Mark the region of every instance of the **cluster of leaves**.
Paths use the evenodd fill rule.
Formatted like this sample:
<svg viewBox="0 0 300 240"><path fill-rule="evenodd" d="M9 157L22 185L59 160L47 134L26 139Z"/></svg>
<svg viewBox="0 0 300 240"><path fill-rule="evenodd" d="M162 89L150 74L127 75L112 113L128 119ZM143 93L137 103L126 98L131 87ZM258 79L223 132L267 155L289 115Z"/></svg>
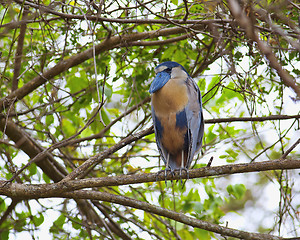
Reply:
<svg viewBox="0 0 300 240"><path fill-rule="evenodd" d="M0 118L1 158L0 167L1 177L6 180L11 179L19 169L37 154L35 147L40 152L68 139L63 145L53 149L49 153L53 165L60 166L60 174L54 180L39 163L32 163L16 177L16 182L29 184L56 182L91 157L108 149L123 139L151 126L151 110L148 90L156 64L168 60L177 61L185 67L198 84L203 98L204 116L208 119L229 118L221 123L206 126L204 144L201 154L197 157L194 167L201 167L210 156L215 156L213 163L253 162L278 158L290 147L298 121L290 119L287 125L277 120L269 122L232 122L231 118L292 114L300 113L287 110L285 106L292 106L295 93L289 90L285 83L262 55L255 41L249 38L231 13L230 4L226 1L166 1L156 0L131 2L127 1L16 1L0 5L0 44L1 48L0 71L0 94L3 98L40 78L43 82L9 104L3 101ZM219 237L210 232L180 224L146 212L111 203L90 201L82 202L70 200L58 201L53 207L47 207L38 201L9 199L2 196L0 207L2 214L0 231L2 239L8 239L10 233L27 232L35 238L47 215L54 210L56 214L49 232L54 238L91 239L96 236L106 239L130 236L141 239L149 237L159 239L209 239ZM97 190L152 203L213 223L221 224L229 211L242 211L247 197L247 177L243 177L240 184L230 183L228 178L224 189L218 188L215 179L188 180L183 187L180 183L147 183L130 186L101 188ZM299 78L299 46L297 42L299 6L295 1L265 1L238 1L242 10L252 23L261 38L270 48L280 63L294 79ZM119 152L114 152L89 171L86 177L100 177L156 171L159 162L153 134L125 146ZM291 184L293 177L281 171L259 176L261 188L268 185L267 178L279 184L280 204L278 221L273 225L274 233L279 233L285 221L298 227L296 207L291 199L300 191ZM9 131L10 125L13 131L27 137L34 147L26 146ZM241 202L239 210L231 205L232 201ZM40 206L33 210L30 204L34 203ZM258 230L265 231L265 226L257 226ZM18 48L22 49L21 57L17 54ZM173 28L178 28L171 33L166 32ZM291 234L296 235L296 231L292 229Z"/></svg>

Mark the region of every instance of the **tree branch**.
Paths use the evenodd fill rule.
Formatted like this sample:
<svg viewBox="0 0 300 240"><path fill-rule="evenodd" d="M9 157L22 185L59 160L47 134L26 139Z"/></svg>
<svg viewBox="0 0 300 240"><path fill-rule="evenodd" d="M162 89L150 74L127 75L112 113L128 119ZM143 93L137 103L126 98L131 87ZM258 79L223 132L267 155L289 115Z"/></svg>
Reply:
<svg viewBox="0 0 300 240"><path fill-rule="evenodd" d="M173 37L165 40L149 41L135 41L123 44L120 44L120 47L137 46L157 46L169 44L174 42L178 42L187 39L190 35L191 34L186 34L181 36L175 37Z"/></svg>
<svg viewBox="0 0 300 240"><path fill-rule="evenodd" d="M122 175L109 177L81 179L73 180L70 177L57 183L45 184L22 184L16 183L6 184L6 181L0 181L2 186L0 189L0 194L13 198L23 199L34 198L54 197L65 192L80 190L86 188L116 186L127 185L150 182L170 180L190 179L208 177L212 177L233 174L268 171L273 170L277 170L300 169L300 160L277 159L277 160L251 163L233 164L211 167L205 167L197 169L190 169L187 177L186 171L183 171L180 177L179 171L175 171L174 175L168 172L166 178L164 174L150 173L127 175Z"/></svg>
<svg viewBox="0 0 300 240"><path fill-rule="evenodd" d="M9 193L14 196L21 192L26 194L30 199L28 194L31 193L33 198L39 198L60 197L76 199L90 199L114 203L139 209L162 216L166 217L193 227L201 228L202 229L220 234L224 236L229 236L236 237L242 239L260 239L271 240L275 239L278 240L283 238L267 234L263 234L247 232L225 227L212 223L191 217L185 215L168 209L153 205L146 202L141 201L124 196L111 194L106 192L102 192L90 190L76 190L72 192L62 192L54 194L44 190L40 191L35 190L32 185L27 185L12 183L7 185L0 189L0 193L3 194L4 192Z"/></svg>
<svg viewBox="0 0 300 240"><path fill-rule="evenodd" d="M242 117L234 118L236 117L230 118L226 118L210 119L204 120L205 122L205 124L222 123L231 122L235 122L248 121L255 122L255 121L259 122L273 120L282 120L295 119L299 119L300 117L300 115L269 115L271 116L259 117Z"/></svg>
<svg viewBox="0 0 300 240"><path fill-rule="evenodd" d="M160 181L170 180L191 179L198 178L219 176L233 174L252 172L257 172L275 170L292 169L296 169L300 168L300 160L284 160L281 159L277 160L267 161L261 162L249 163L237 164L233 164L221 166L209 167L205 167L197 169L190 169L188 175L183 171L181 177L178 171L175 171L174 175L169 172L166 177L162 174L153 173L128 175L123 175L111 177L95 178L81 179L69 181L68 182L64 181L62 187L64 191L76 190L85 188L96 187L103 187L114 186L127 185L141 183ZM52 191L49 188L48 191Z"/></svg>
<svg viewBox="0 0 300 240"><path fill-rule="evenodd" d="M194 227L217 233L223 236L229 236L236 237L242 239L248 239L255 240L253 239L262 240L260 239L269 240L282 240L283 238L267 234L253 233L230 228L221 226L217 224L212 223L191 217L185 215L168 209L153 205L149 203L133 199L123 196L110 194L110 193L96 191L78 190L77 191L64 193L63 192L62 197L75 198L91 199L96 200L110 202L143 210L147 212L156 214L185 224Z"/></svg>
<svg viewBox="0 0 300 240"><path fill-rule="evenodd" d="M153 132L153 127L151 127L147 129L135 134L129 136L123 139L119 142L110 148L105 150L98 154L92 157L86 161L67 176L61 181L64 182L74 179L80 175L84 175L86 171L90 168L95 166L96 165L108 156L127 145L134 141L135 141Z"/></svg>
<svg viewBox="0 0 300 240"><path fill-rule="evenodd" d="M1 226L7 219L12 212L15 208L16 206L20 201L16 199L12 199L12 202L11 203L5 211L1 217L0 222L0 228Z"/></svg>
<svg viewBox="0 0 300 240"><path fill-rule="evenodd" d="M23 55L23 51L24 39L26 31L26 25L25 23L20 26L20 33L18 39L17 47L15 55L14 69L14 73L12 81L12 91L16 90L18 87L18 81L20 73L22 56ZM27 7L24 7L22 19L24 21L26 21L27 17L27 16L29 12Z"/></svg>
<svg viewBox="0 0 300 240"><path fill-rule="evenodd" d="M266 234L251 233L225 227L190 217L183 214L160 207L141 201L122 196L114 195L109 193L96 191L84 190L74 190L81 188L112 186L145 182L154 182L158 177L158 180L165 181L164 175L157 175L157 173L151 173L149 174L142 174L118 176L114 177L95 178L66 181L62 181L58 183L48 184L24 184L14 183L6 184L6 181L0 181L1 186L0 194L13 198L22 199L61 197L77 199L90 199L115 203L139 209L175 220L191 226L203 229L224 235L245 239L284 239L282 238ZM206 167L189 171L189 178L216 176L228 174L274 170L279 169L289 169L300 168L300 160L282 160L278 160L247 164L237 164L215 167ZM167 176L167 180L186 178L186 174L180 177L177 171L174 177L170 172Z"/></svg>
<svg viewBox="0 0 300 240"><path fill-rule="evenodd" d="M300 144L300 138L285 152L281 157L282 159L283 157L283 159L287 157L290 152L299 144Z"/></svg>

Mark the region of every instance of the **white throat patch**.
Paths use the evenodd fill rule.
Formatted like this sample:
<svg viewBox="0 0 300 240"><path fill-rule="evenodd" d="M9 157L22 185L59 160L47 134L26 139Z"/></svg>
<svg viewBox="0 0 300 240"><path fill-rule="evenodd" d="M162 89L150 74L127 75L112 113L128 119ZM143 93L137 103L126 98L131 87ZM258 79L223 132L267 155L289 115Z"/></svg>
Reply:
<svg viewBox="0 0 300 240"><path fill-rule="evenodd" d="M179 66L177 67L172 68L171 77L172 78L186 79L188 76L186 72Z"/></svg>

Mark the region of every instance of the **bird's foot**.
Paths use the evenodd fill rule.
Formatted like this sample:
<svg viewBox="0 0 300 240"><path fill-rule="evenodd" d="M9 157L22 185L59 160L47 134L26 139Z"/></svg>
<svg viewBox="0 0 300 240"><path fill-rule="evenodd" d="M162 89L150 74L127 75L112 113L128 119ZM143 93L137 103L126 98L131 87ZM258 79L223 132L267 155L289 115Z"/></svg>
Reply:
<svg viewBox="0 0 300 240"><path fill-rule="evenodd" d="M162 173L164 173L165 181L166 186L167 184L167 177L168 173L166 172L170 171L173 177L175 176L174 171L174 170L169 167L166 167L165 170L161 170L157 172L156 179L157 182L158 180L158 176Z"/></svg>
<svg viewBox="0 0 300 240"><path fill-rule="evenodd" d="M182 185L183 185L182 174L183 171L187 172L186 173L187 178L185 179L189 179L189 169L185 167L182 167L174 170L179 171L180 180Z"/></svg>

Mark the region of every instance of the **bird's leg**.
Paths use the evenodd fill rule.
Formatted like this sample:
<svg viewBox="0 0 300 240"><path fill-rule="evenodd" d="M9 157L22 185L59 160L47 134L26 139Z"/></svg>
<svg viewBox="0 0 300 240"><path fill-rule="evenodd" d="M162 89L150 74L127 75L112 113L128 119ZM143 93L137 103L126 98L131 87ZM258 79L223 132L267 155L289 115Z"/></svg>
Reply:
<svg viewBox="0 0 300 240"><path fill-rule="evenodd" d="M184 151L182 149L182 155L181 168L184 168Z"/></svg>
<svg viewBox="0 0 300 240"><path fill-rule="evenodd" d="M181 164L179 175L180 175L180 180L182 185L183 185L182 176L182 169L184 169L184 152L182 149L182 155L181 153L182 157Z"/></svg>
<svg viewBox="0 0 300 240"><path fill-rule="evenodd" d="M169 166L169 152L167 155L166 167L165 170L165 174L166 176L166 172L167 168L171 168Z"/></svg>
<svg viewBox="0 0 300 240"><path fill-rule="evenodd" d="M169 152L167 155L166 167L165 170L165 183L167 187L167 169L170 169L170 171L172 171L170 167L169 164Z"/></svg>
<svg viewBox="0 0 300 240"><path fill-rule="evenodd" d="M181 153L182 157L182 158L180 170L179 174L181 179L181 184L183 184L182 177L182 170L186 171L187 176L187 180L189 178L189 174L188 170L184 165L184 150L182 150L182 155Z"/></svg>
<svg viewBox="0 0 300 240"><path fill-rule="evenodd" d="M174 177L174 173L172 171L171 167L169 165L169 160L170 162L169 157L169 153L167 154L166 165L165 170L161 170L157 173L156 177L156 181L158 181L158 176L162 173L164 173L165 178L165 182L167 186L167 171L170 170Z"/></svg>

